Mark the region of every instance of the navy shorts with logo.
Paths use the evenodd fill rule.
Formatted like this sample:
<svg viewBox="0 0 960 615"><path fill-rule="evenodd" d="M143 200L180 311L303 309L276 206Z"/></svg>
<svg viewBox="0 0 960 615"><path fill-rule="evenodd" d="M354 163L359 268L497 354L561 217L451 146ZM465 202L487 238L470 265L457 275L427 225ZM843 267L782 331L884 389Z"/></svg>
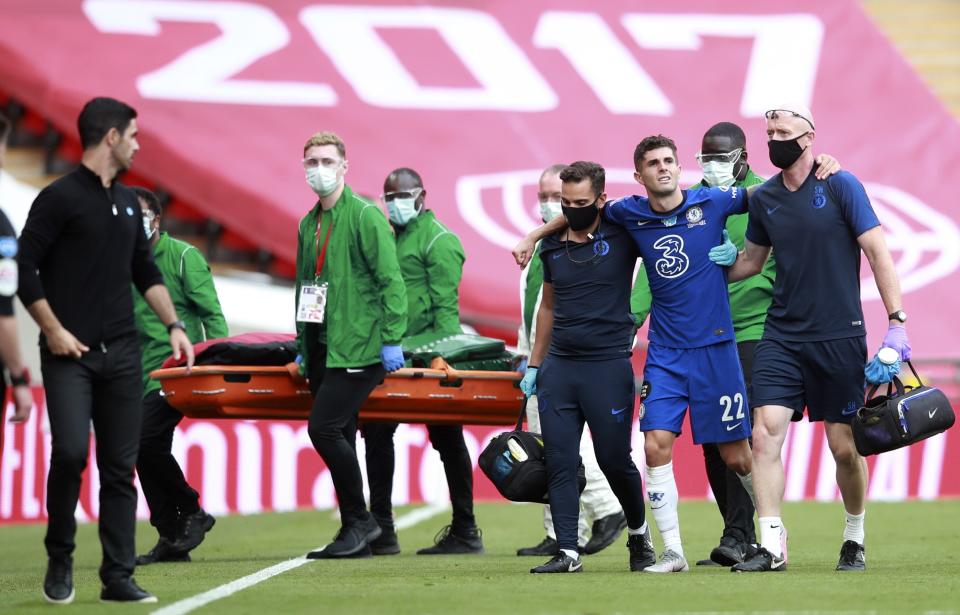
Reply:
<svg viewBox="0 0 960 615"><path fill-rule="evenodd" d="M652 387L641 407L643 412L639 425L640 431L665 430L679 435L688 406L690 411L694 444L719 444L748 438L751 434L751 421L746 390L735 341L729 341L704 347L684 349L669 348L650 341L643 379Z"/></svg>
<svg viewBox="0 0 960 615"><path fill-rule="evenodd" d="M754 357L751 403L752 408L768 405L784 406L794 411L793 420L801 420L805 406L810 421L824 421L849 424L853 416L864 401L865 385L864 368L867 359L866 336L858 336L833 340L805 342L764 339L758 343Z"/></svg>

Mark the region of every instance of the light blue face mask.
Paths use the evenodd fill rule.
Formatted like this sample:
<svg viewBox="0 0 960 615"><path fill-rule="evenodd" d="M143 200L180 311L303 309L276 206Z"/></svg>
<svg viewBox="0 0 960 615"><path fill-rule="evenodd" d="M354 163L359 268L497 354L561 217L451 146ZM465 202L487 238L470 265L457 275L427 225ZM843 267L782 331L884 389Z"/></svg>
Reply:
<svg viewBox="0 0 960 615"><path fill-rule="evenodd" d="M418 188L408 191L411 197L386 199L386 195L384 195L388 212L388 218L394 225L401 226L406 226L408 223L419 215L419 210L416 206L417 200L423 190Z"/></svg>

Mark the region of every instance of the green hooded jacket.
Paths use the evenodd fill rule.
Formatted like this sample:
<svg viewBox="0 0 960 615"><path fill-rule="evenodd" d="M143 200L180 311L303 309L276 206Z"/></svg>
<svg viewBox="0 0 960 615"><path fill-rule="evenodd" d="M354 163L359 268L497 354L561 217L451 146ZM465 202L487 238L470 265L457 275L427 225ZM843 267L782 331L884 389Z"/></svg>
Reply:
<svg viewBox="0 0 960 615"><path fill-rule="evenodd" d="M737 342L754 341L762 338L767 311L772 301L775 272L775 259L772 253L760 274L728 285L731 313ZM726 225L730 240L737 246L738 250L743 250L748 219L748 213L729 216ZM647 312L642 314L641 324L649 312L651 295L645 269L642 267L634 289L640 287L646 299ZM743 181L735 182L736 186L746 188L766 181L749 169ZM701 181L689 189L701 188L705 185Z"/></svg>
<svg viewBox="0 0 960 615"><path fill-rule="evenodd" d="M393 235L388 221L378 207L356 196L349 186L344 186L343 192L332 209L323 212L319 201L301 221L299 227L296 265L297 275L295 309L299 303L301 285L322 282L329 283L324 324L297 322L297 340L302 357L301 372L309 373L308 364L321 343L327 346L326 367L333 368L361 367L379 363L382 345L400 345L407 323L407 302L405 288L401 277ZM329 230L329 242L322 271L316 276L318 244L321 248Z"/></svg>
<svg viewBox="0 0 960 615"><path fill-rule="evenodd" d="M209 265L198 249L188 243L173 238L162 231L153 250L156 265L160 270L179 319L184 321L188 338L194 343L228 336L228 330L217 295ZM171 353L168 333L165 326L140 293L132 286L135 319L139 335L144 388L144 395L161 388L160 382L149 378L149 373L158 368Z"/></svg>
<svg viewBox="0 0 960 615"><path fill-rule="evenodd" d="M426 209L404 227L395 227L396 233L397 256L407 293L407 337L430 331L445 335L462 333L459 319L458 294L465 254L459 238L435 218L434 212Z"/></svg>

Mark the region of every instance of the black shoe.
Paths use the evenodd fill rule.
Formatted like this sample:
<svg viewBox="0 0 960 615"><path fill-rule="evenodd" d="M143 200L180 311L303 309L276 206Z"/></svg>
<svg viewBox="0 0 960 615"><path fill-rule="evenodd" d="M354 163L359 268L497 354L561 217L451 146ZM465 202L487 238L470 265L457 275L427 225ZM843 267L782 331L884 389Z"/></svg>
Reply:
<svg viewBox="0 0 960 615"><path fill-rule="evenodd" d="M343 526L336 535L334 540L322 549L310 552L306 555L306 559L324 559L370 557L372 552L368 545L382 535L382 529L372 517L368 516L367 520L347 526Z"/></svg>
<svg viewBox="0 0 960 615"><path fill-rule="evenodd" d="M74 600L75 594L72 577L72 560L59 560L51 558L48 561L48 566L43 585L43 594L46 601L53 604L69 604Z"/></svg>
<svg viewBox="0 0 960 615"><path fill-rule="evenodd" d="M202 543L206 533L215 525L216 519L201 508L196 512L184 517L180 531L172 543L172 547L177 551L187 553L194 549Z"/></svg>
<svg viewBox="0 0 960 615"><path fill-rule="evenodd" d="M424 548L417 551L417 555L469 554L484 554L481 531L476 527L464 530L456 529L449 525L442 528L435 537L435 544L431 547Z"/></svg>
<svg viewBox="0 0 960 615"><path fill-rule="evenodd" d="M584 554L594 554L599 552L615 542L622 532L627 526L627 521L623 512L619 512L596 520L593 524L591 538L584 547Z"/></svg>
<svg viewBox="0 0 960 615"><path fill-rule="evenodd" d="M559 551L558 542L554 539L546 536L539 544L531 547L521 548L517 550L517 556L549 556L556 555Z"/></svg>
<svg viewBox="0 0 960 615"><path fill-rule="evenodd" d="M753 556L746 560L733 566L731 572L764 572L771 571L778 572L787 570L786 561L783 557L774 556L764 548L760 547Z"/></svg>
<svg viewBox="0 0 960 615"><path fill-rule="evenodd" d="M632 535L628 536L627 545L630 555L629 559L631 571L642 571L646 568L656 563L656 556L654 548L652 544L650 530L648 525L647 531L641 535Z"/></svg>
<svg viewBox="0 0 960 615"><path fill-rule="evenodd" d="M381 525L382 532L380 536L368 544L373 555L390 555L399 554L401 550L399 544L395 527L392 525Z"/></svg>
<svg viewBox="0 0 960 615"><path fill-rule="evenodd" d="M580 559L573 559L563 552L559 552L550 560L544 564L531 569L530 572L535 574L546 573L577 573L582 572L583 566Z"/></svg>
<svg viewBox="0 0 960 615"><path fill-rule="evenodd" d="M155 603L158 601L156 597L138 586L132 578L111 580L107 585L102 587L100 598L101 602L151 603Z"/></svg>
<svg viewBox="0 0 960 615"><path fill-rule="evenodd" d="M836 568L837 571L854 571L858 572L865 571L866 567L865 562L865 547L862 545L852 540L846 540L841 547L839 561Z"/></svg>
<svg viewBox="0 0 960 615"><path fill-rule="evenodd" d="M703 559L697 561L695 565L698 566L714 567L718 567L720 565L711 559Z"/></svg>
<svg viewBox="0 0 960 615"><path fill-rule="evenodd" d="M710 554L710 560L721 566L730 567L743 562L746 558L747 552L747 545L737 540L731 536L723 536L719 545L712 550Z"/></svg>
<svg viewBox="0 0 960 615"><path fill-rule="evenodd" d="M136 561L136 566L142 566L164 562L190 562L191 559L188 553L176 550L168 537L161 536L155 546L148 553L137 556Z"/></svg>

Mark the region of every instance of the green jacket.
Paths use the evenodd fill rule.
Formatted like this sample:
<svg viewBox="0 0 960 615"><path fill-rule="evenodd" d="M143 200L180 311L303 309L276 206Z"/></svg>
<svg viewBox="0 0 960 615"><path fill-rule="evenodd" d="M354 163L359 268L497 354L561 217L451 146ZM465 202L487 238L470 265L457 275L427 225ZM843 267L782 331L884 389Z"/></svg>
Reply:
<svg viewBox="0 0 960 615"><path fill-rule="evenodd" d="M179 319L184 321L188 338L194 343L228 336L228 330L217 295L209 265L198 249L187 243L173 238L163 231L153 249L156 265L160 270ZM144 395L161 388L160 382L149 378L149 373L158 368L171 353L168 333L164 325L136 288L132 288L135 318L139 334L142 360Z"/></svg>
<svg viewBox="0 0 960 615"><path fill-rule="evenodd" d="M754 341L762 338L766 314L772 300L775 275L775 261L772 253L760 274L728 285L731 313L737 342ZM728 217L726 227L731 241L737 246L738 250L743 250L748 219L748 213ZM645 269L641 267L641 274L634 288L642 287L646 302L647 312L642 314L641 323L649 313L651 295ZM735 185L739 187L746 187L764 183L764 179L749 170L746 177ZM689 189L702 188L704 184L700 182Z"/></svg>
<svg viewBox="0 0 960 615"><path fill-rule="evenodd" d="M342 194L332 209L322 212L319 201L300 222L296 264L297 276L295 306L299 303L301 285L324 281L329 284L324 324L297 322L297 339L302 358L301 371L309 374L309 362L321 343L327 346L326 367L336 368L359 367L379 363L382 345L399 345L406 329L406 292L400 273L394 239L389 223L379 208L355 195L349 186L345 186ZM316 276L318 240L321 248L331 222L332 226L323 270ZM318 216L321 222L318 234Z"/></svg>
<svg viewBox="0 0 960 615"><path fill-rule="evenodd" d="M436 219L434 212L426 209L404 227L396 227L397 256L407 293L407 328L405 337L433 331L439 334L462 334L459 318L458 299L458 288L461 280L465 254L459 238Z"/></svg>

